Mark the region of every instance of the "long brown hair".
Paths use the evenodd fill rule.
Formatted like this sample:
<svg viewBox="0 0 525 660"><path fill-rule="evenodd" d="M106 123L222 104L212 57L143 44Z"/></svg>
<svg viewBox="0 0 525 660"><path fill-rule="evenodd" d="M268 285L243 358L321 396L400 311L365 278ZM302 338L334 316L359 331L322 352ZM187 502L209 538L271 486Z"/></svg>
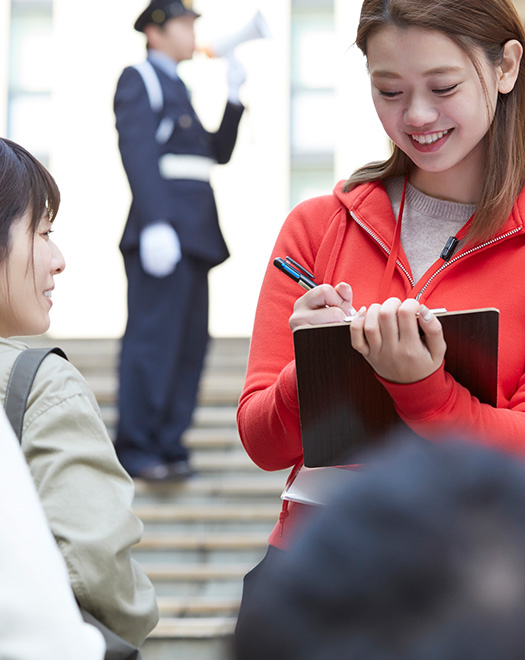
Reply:
<svg viewBox="0 0 525 660"><path fill-rule="evenodd" d="M481 48L490 63L495 67L502 63L504 44L514 38L525 46L525 32L515 8L510 0L364 0L357 33L356 43L366 57L368 39L375 30L387 25L399 27L414 27L442 32L464 51L473 63L485 91L477 49ZM520 191L525 184L525 65L522 57L514 90L507 94L499 94L494 118L487 134L482 189L479 204L467 237L469 241L480 242L491 239L504 224ZM391 157L384 161L371 163L355 171L345 183L344 190L348 191L360 183L409 174L413 161L394 143Z"/></svg>

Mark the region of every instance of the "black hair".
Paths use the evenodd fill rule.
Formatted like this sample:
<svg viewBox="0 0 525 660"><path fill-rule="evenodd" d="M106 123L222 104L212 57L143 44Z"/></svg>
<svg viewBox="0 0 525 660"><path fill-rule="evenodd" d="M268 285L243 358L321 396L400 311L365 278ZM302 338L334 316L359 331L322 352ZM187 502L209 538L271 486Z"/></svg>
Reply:
<svg viewBox="0 0 525 660"><path fill-rule="evenodd" d="M43 216L47 214L52 223L58 211L60 203L60 192L54 179L44 166L31 154L25 149L13 141L0 137L0 261L5 260L9 253L9 243L10 231L13 223L20 219L26 212L30 211L29 230L34 235Z"/></svg>

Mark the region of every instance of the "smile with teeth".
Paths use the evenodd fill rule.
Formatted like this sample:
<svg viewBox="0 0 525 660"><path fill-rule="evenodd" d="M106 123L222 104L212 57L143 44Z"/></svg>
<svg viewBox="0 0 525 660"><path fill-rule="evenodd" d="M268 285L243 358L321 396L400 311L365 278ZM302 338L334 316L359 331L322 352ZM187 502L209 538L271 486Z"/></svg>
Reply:
<svg viewBox="0 0 525 660"><path fill-rule="evenodd" d="M50 298L52 297L52 293L49 289L49 291L45 291L44 294L45 297Z"/></svg>
<svg viewBox="0 0 525 660"><path fill-rule="evenodd" d="M411 139L412 139L420 144L432 144L443 137L449 133L449 129L442 131L428 134L424 135L418 134L410 134Z"/></svg>

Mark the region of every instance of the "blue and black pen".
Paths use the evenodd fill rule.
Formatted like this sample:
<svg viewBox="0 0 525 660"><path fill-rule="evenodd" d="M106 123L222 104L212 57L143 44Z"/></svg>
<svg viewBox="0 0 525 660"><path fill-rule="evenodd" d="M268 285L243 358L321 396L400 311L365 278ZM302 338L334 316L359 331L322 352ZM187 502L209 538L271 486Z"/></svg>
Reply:
<svg viewBox="0 0 525 660"><path fill-rule="evenodd" d="M306 290L309 290L319 285L314 280L314 275L290 257L287 256L285 259L278 257L274 259L273 264L276 267Z"/></svg>
<svg viewBox="0 0 525 660"><path fill-rule="evenodd" d="M308 291L318 286L314 279L314 275L307 270L297 262L288 256L284 259L278 257L274 259L273 264L280 270L304 289ZM344 320L346 322L350 322L357 312L352 306L350 313Z"/></svg>

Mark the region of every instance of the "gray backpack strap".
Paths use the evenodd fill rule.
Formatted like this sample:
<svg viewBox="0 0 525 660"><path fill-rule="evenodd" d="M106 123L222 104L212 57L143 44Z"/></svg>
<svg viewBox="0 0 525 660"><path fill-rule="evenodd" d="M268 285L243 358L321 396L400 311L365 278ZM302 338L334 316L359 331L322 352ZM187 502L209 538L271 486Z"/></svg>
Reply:
<svg viewBox="0 0 525 660"><path fill-rule="evenodd" d="M26 349L20 353L14 362L8 382L6 392L4 403L4 407L7 417L11 424L19 441L22 439L22 435L23 421L29 394L36 374L42 362L49 353L54 353L66 359L66 354L58 347L51 348L30 348Z"/></svg>

